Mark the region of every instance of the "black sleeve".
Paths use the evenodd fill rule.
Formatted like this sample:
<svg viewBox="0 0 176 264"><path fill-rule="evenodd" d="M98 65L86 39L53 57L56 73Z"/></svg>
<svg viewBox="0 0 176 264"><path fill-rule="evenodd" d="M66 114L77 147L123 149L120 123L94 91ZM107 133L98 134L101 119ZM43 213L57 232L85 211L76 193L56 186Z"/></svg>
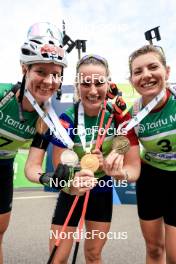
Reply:
<svg viewBox="0 0 176 264"><path fill-rule="evenodd" d="M36 133L34 137L32 142L31 147L33 147L46 150L49 144L49 141L42 135L38 133Z"/></svg>

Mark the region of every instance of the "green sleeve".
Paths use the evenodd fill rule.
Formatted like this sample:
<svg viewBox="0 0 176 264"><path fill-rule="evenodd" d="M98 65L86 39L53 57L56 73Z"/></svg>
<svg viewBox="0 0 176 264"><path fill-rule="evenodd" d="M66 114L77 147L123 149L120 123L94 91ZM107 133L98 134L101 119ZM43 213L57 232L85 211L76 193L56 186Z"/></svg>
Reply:
<svg viewBox="0 0 176 264"><path fill-rule="evenodd" d="M5 96L7 92L11 90L13 85L10 83L0 83L0 100Z"/></svg>

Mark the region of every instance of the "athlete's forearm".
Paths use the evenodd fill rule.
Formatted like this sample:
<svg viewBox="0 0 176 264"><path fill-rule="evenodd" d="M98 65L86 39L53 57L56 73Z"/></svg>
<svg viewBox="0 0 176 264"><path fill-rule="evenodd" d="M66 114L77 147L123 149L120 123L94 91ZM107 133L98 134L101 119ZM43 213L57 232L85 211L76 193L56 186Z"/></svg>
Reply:
<svg viewBox="0 0 176 264"><path fill-rule="evenodd" d="M39 180L40 176L43 172L42 165L44 158L45 154L45 150L36 148L35 147L31 147L29 151L28 157L25 166L25 175L27 178L29 180L33 182L39 183Z"/></svg>
<svg viewBox="0 0 176 264"><path fill-rule="evenodd" d="M141 163L139 151L139 146L132 146L128 152L126 154L124 161L123 169L125 176L126 179L130 182L134 182L139 178L141 166Z"/></svg>
<svg viewBox="0 0 176 264"><path fill-rule="evenodd" d="M73 170L69 167L67 165L59 164L57 165L56 169L50 172L44 172L42 168L42 164L44 159L45 152L44 150L33 147L31 147L29 153L28 158L26 162L25 169L25 174L28 180L29 180L36 183L40 183L46 186L55 188L59 190L66 186L68 182L74 175Z"/></svg>
<svg viewBox="0 0 176 264"><path fill-rule="evenodd" d="M28 180L35 183L40 183L40 179L39 181L41 175L43 174L43 170L41 165L34 165L30 164L30 162L28 162L27 164L26 162L25 171L25 175Z"/></svg>

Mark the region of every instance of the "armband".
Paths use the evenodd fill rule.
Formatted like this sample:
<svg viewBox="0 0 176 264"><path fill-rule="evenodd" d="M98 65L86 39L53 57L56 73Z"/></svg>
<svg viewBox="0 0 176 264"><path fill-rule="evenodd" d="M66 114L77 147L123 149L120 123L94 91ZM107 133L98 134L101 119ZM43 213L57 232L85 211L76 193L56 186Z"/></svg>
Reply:
<svg viewBox="0 0 176 264"><path fill-rule="evenodd" d="M40 134L38 133L37 132L34 136L31 146L31 147L35 147L37 148L46 150L49 144L49 141Z"/></svg>

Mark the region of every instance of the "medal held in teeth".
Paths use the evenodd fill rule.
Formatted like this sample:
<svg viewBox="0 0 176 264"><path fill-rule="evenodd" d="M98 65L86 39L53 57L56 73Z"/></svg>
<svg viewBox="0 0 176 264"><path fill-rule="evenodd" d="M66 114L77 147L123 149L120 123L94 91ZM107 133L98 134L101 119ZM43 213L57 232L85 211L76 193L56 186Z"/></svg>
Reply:
<svg viewBox="0 0 176 264"><path fill-rule="evenodd" d="M92 171L92 172L96 172L98 170L99 166L99 160L95 154L85 154L82 158L80 162L80 165L82 169L88 169Z"/></svg>
<svg viewBox="0 0 176 264"><path fill-rule="evenodd" d="M129 150L130 146L130 142L128 138L124 136L118 136L113 139L113 143L112 148L116 150L117 153L122 154L126 153Z"/></svg>

